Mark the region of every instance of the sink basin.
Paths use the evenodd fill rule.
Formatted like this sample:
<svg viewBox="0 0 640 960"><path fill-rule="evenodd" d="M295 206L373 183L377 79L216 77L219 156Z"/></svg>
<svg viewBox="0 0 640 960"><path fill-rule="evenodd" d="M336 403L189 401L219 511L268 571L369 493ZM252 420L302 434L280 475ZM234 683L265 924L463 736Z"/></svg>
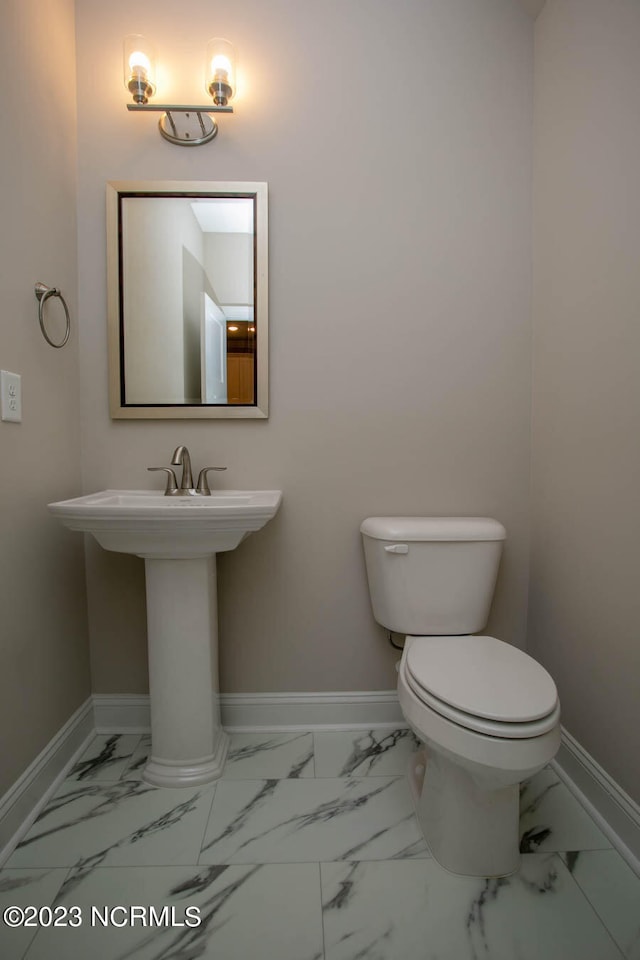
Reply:
<svg viewBox="0 0 640 960"><path fill-rule="evenodd" d="M106 490L98 493L50 504L49 509L67 527L92 534L106 550L135 554L147 558L177 559L202 557L234 549L249 534L262 528L277 513L282 497L281 491L213 491L211 496L167 497L160 491L128 490Z"/></svg>
<svg viewBox="0 0 640 960"><path fill-rule="evenodd" d="M142 775L145 781L159 787L189 787L214 781L222 775L229 740L221 725L219 702L216 573L216 553L233 549L252 532L260 529L277 513L282 497L281 491L214 491L211 496L167 497L161 491L109 490L48 505L50 511L71 529L92 534L106 550L139 555L145 559L152 747L151 755Z"/></svg>

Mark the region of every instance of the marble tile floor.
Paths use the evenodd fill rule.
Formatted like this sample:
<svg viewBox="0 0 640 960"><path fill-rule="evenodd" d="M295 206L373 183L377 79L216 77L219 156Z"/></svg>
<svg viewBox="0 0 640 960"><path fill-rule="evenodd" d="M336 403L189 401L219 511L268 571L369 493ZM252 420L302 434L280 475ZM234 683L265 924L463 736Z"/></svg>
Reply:
<svg viewBox="0 0 640 960"><path fill-rule="evenodd" d="M375 729L368 731L233 735L224 777L215 785L183 790L156 789L140 780L150 738L130 735L97 736L0 872L0 907L44 907L32 926L13 929L0 919L0 960L276 960L621 960L640 960L640 881L551 769L545 769L522 786L521 794L522 865L518 875L504 879L464 879L448 874L431 859L413 812L404 770L416 743L408 730Z"/></svg>

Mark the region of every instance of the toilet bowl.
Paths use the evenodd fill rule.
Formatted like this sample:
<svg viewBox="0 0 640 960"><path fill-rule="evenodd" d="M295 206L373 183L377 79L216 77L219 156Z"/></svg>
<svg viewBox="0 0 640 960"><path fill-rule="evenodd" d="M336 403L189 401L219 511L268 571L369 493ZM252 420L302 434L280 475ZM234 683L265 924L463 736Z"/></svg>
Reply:
<svg viewBox="0 0 640 960"><path fill-rule="evenodd" d="M513 668L521 667L521 680L503 687L504 699L499 688L480 691L481 681L469 691L475 665L470 661L467 673L460 657L457 675L450 675L446 691L448 699L455 693L456 707L427 688L437 683L420 671L424 661L434 664L438 658L437 642L445 638L407 637L399 669L398 684L399 701L405 719L425 748L411 760L410 780L417 816L433 857L450 872L467 876L505 876L519 869L519 784L543 768L554 756L560 745L560 712L553 681L542 667L524 653L494 638L446 637L447 642L489 640L488 648L500 644L508 651ZM485 692L501 719L494 720L475 712ZM536 719L525 719L530 710L513 708L519 691L529 709L539 695ZM487 672L495 665L488 656L485 660ZM534 693L526 681L534 678ZM465 692L472 694L465 705Z"/></svg>
<svg viewBox="0 0 640 960"><path fill-rule="evenodd" d="M411 761L409 779L420 824L433 857L451 873L479 877L506 876L519 867L519 784L549 763L560 746L560 709L555 684L544 668L524 652L499 639L478 634L486 624L496 580L505 528L491 518L375 517L363 521L361 528L373 615L385 628L407 636L398 671L398 698L405 719L424 746Z"/></svg>

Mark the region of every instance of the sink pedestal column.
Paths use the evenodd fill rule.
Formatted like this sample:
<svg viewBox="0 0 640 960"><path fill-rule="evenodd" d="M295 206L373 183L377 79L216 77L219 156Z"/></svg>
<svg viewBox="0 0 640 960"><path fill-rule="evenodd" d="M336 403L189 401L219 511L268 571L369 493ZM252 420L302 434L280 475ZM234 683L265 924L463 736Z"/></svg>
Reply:
<svg viewBox="0 0 640 960"><path fill-rule="evenodd" d="M216 574L215 555L199 558L177 559L145 558L152 740L151 755L143 774L143 780L158 786L177 787L198 785L215 780L221 776L228 747L228 738L220 724L218 665Z"/></svg>

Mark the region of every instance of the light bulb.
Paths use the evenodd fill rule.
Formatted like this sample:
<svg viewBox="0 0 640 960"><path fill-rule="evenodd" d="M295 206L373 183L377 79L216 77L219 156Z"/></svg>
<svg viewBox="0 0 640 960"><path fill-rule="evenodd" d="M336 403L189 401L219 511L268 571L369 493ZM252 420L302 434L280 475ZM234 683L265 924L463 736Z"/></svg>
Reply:
<svg viewBox="0 0 640 960"><path fill-rule="evenodd" d="M218 79L227 81L231 72L231 63L228 57L222 54L218 54L211 59L211 75Z"/></svg>
<svg viewBox="0 0 640 960"><path fill-rule="evenodd" d="M146 78L151 68L150 61L147 55L142 52L143 51L135 50L129 57L129 65L131 72L137 71Z"/></svg>

